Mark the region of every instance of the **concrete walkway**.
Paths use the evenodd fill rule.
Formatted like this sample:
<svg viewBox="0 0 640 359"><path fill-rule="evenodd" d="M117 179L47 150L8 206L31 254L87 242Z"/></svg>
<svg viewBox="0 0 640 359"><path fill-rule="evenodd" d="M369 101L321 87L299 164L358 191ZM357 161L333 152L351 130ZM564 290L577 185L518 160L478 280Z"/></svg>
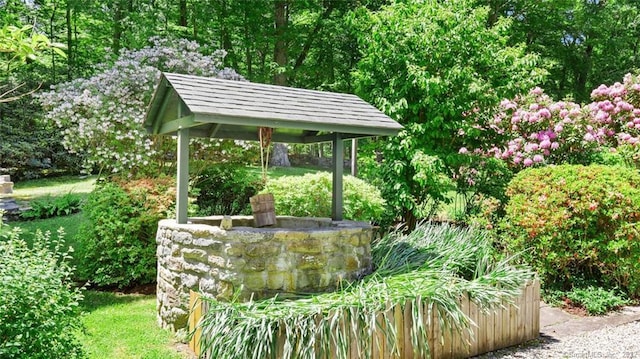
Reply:
<svg viewBox="0 0 640 359"><path fill-rule="evenodd" d="M640 320L640 306L632 306L624 307L621 311L608 314L604 316L584 317L570 314L558 308L551 307L541 302L540 315L540 333L543 336L559 339L574 335L607 327L612 327Z"/></svg>

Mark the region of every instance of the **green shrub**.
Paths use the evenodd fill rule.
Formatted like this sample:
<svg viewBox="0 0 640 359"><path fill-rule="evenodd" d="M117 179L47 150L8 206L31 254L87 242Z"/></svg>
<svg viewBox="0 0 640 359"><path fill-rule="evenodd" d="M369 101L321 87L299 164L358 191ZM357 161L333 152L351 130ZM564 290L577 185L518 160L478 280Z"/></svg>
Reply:
<svg viewBox="0 0 640 359"><path fill-rule="evenodd" d="M566 294L568 299L569 299L574 303L585 308L590 315L602 315L612 310L614 310L629 303L630 302L614 290L609 290L599 287L589 286L585 288L575 288Z"/></svg>
<svg viewBox="0 0 640 359"><path fill-rule="evenodd" d="M16 228L7 235L0 237L0 358L10 359L36 358L40 359L57 358L83 358L81 345L76 336L82 327L78 303L83 299L81 290L73 285L72 278L74 269L67 263L70 258L68 251L62 251L64 244L61 232L57 238L53 238L47 233L38 232L32 246L28 246L26 242L19 238L19 232Z"/></svg>
<svg viewBox="0 0 640 359"><path fill-rule="evenodd" d="M108 182L98 185L88 197L83 211L89 223L81 227L79 237L83 250L80 254L83 271L82 275L96 285L125 287L130 285L152 283L156 278L156 247L155 238L158 220L167 217L169 212L173 210L175 201L175 179L165 177L156 179L144 179L119 183L115 182Z"/></svg>
<svg viewBox="0 0 640 359"><path fill-rule="evenodd" d="M546 285L554 285L567 291L580 281L594 281L606 287L619 287L632 296L640 295L640 188L640 175L634 170L622 167L563 165L525 170L518 174L509 185L507 192L510 199L505 209L506 213L503 225L504 245L509 252L523 252L523 258L536 269Z"/></svg>
<svg viewBox="0 0 640 359"><path fill-rule="evenodd" d="M224 164L212 166L203 170L195 181L194 186L197 190L198 194L196 202L199 209L198 212L201 215L228 215L251 214L249 198L254 195L260 190L262 186L255 176L248 173L244 168L237 165Z"/></svg>
<svg viewBox="0 0 640 359"><path fill-rule="evenodd" d="M287 176L269 181L263 192L273 193L275 201L276 213L280 215L285 215L305 217L331 217L332 191L332 174L324 172L300 176ZM378 189L362 180L351 176L345 176L343 188L344 208L344 218L352 220L378 220L384 211L385 202L382 198Z"/></svg>
<svg viewBox="0 0 640 359"><path fill-rule="evenodd" d="M30 202L30 209L24 212L20 216L21 218L29 220L34 219L43 219L53 217L68 215L79 212L82 204L82 196L72 193L68 193L60 197L53 197L49 196L39 199L34 200Z"/></svg>

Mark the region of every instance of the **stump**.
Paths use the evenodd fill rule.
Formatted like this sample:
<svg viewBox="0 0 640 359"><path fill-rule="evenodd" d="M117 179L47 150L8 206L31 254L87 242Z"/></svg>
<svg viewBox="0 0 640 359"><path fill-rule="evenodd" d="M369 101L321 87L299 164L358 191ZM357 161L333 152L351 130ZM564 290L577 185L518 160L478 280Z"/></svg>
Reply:
<svg viewBox="0 0 640 359"><path fill-rule="evenodd" d="M255 225L257 227L263 227L272 225L276 224L276 219L273 194L267 193L269 194L262 194L254 196L250 198L250 202L254 219Z"/></svg>

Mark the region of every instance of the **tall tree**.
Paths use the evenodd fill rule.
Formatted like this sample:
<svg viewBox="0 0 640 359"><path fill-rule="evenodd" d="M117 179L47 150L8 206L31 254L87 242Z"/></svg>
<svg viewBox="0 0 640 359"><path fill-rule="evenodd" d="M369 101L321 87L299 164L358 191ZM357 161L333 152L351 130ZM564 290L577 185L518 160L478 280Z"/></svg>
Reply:
<svg viewBox="0 0 640 359"><path fill-rule="evenodd" d="M457 154L461 144L459 133L469 112L496 105L501 98L525 91L543 79L544 72L537 67L538 59L531 55L526 55L522 46L507 46L508 23L502 20L487 28L489 9L474 7L473 2L466 0L454 0L443 2L415 0L395 3L377 12L367 12L359 19L364 25L361 29L360 38L363 54L356 73L357 93L377 106L406 127L398 136L386 141L381 148L384 159L374 177L382 186L387 201L402 218L404 222L414 226L418 218L429 216L452 188L450 179L454 168L462 161Z"/></svg>
<svg viewBox="0 0 640 359"><path fill-rule="evenodd" d="M569 96L580 102L589 101L589 90L603 83L609 83L615 81L631 70L640 67L638 55L640 32L640 3L633 0L566 0L548 1L526 0L478 0L478 4L490 4L492 12L490 19L505 17L512 19L511 31L512 43L525 43L529 52L540 54L550 66L550 75L543 85L548 92L556 97Z"/></svg>

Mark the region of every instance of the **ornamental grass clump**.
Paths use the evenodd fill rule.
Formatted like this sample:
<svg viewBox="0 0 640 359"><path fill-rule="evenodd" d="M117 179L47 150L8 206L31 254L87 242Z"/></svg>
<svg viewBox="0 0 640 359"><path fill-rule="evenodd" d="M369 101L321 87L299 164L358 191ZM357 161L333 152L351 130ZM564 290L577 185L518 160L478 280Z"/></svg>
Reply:
<svg viewBox="0 0 640 359"><path fill-rule="evenodd" d="M325 358L334 354L338 358L347 358L354 349L363 357L371 357L374 347L382 344L377 340L384 340L394 355L399 355L399 348L393 346L398 337L393 316L394 307L411 305L412 324L410 328L410 336L414 353L422 358L429 353L428 332L432 311L437 311L441 330L468 331L472 323L458 305L458 301L465 292L484 310L513 300L527 281L533 278L533 273L526 268L512 266L509 260L495 260L491 242L483 232L441 225L422 224L409 234L395 231L372 245L372 254L376 271L371 275L336 292L301 296L296 299L273 298L259 301L240 302L236 300L221 302L206 298L209 308L198 327L202 329L201 352L212 358ZM385 339L372 335L377 330L383 330ZM429 308L426 316L420 308Z"/></svg>

